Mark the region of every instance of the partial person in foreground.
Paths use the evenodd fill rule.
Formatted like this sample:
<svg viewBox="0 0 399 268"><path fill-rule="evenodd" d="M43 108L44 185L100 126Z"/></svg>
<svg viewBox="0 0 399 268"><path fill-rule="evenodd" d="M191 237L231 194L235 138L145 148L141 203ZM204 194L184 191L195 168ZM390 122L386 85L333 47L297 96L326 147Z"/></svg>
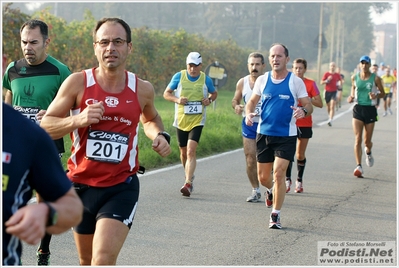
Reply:
<svg viewBox="0 0 399 268"><path fill-rule="evenodd" d="M298 127L298 137L296 150L297 166L297 177L295 187L295 193L303 193L303 176L307 160L305 154L306 149L310 138L312 138L313 133L312 129L313 123L311 115L304 118L299 118L296 120L296 124ZM309 98L313 106L320 108L324 107L320 94L319 90L314 80L304 77L307 69L307 61L302 58L296 58L293 62L292 72L298 77L304 81ZM290 162L286 174L286 194L290 191L292 182L291 177L291 173L293 162ZM299 102L298 107L302 107L301 101Z"/></svg>
<svg viewBox="0 0 399 268"><path fill-rule="evenodd" d="M93 47L99 66L74 73L65 80L42 120L41 125L55 139L70 133L73 146L71 156L68 160L68 177L73 183L85 207L82 221L74 230L74 237L78 252L80 265L116 265L117 258L133 223L137 207L140 188L137 174L140 169L138 158L138 145L140 121L147 137L151 139L153 150L164 158L172 152L169 145L170 137L164 130L163 122L154 105L155 92L151 83L141 79L135 74L125 69L127 59L132 50L131 27L120 18L104 18L98 21L93 32ZM70 116L65 116L70 111Z"/></svg>
<svg viewBox="0 0 399 268"><path fill-rule="evenodd" d="M274 206L270 215L269 228L278 229L282 228L280 220L280 213L284 200L286 192L285 176L289 163L294 160L297 138L297 131L296 120L306 116L310 116L313 111L313 107L307 94L305 84L302 79L296 76L286 69L289 61L289 53L286 46L280 43L276 43L271 46L269 53L269 63L272 70L259 77L256 81L253 89L253 93L246 106L246 116L245 121L248 126L253 126L253 121L257 114L255 110L257 104L261 100L261 109L256 138L258 178L261 184L268 189L265 194L265 202L267 207ZM270 174L273 169L273 180ZM303 107L298 107L299 101Z"/></svg>
<svg viewBox="0 0 399 268"><path fill-rule="evenodd" d="M363 178L362 157L362 145L363 129L364 131L364 146L365 159L367 166L372 167L374 163L374 159L371 151L373 146L372 139L375 124L378 120L378 116L377 112L376 103L377 98L383 98L385 94L383 87L381 78L376 74L370 72L371 59L366 55L360 58L360 62L361 70L358 74L354 74L351 78L352 83L351 92L347 100L350 103L354 102L356 103L353 108L353 114L352 125L355 136L354 153L357 165L353 173L357 178Z"/></svg>
<svg viewBox="0 0 399 268"><path fill-rule="evenodd" d="M2 185L3 191L2 195L3 225L3 265L21 265L22 241L31 245L37 245L46 233L53 234L60 234L79 224L82 218L83 206L70 181L67 177L58 156L55 145L47 133L36 124L25 118L22 114L3 102L2 107L2 125L3 135L2 158ZM32 196L33 190L37 191L45 202L26 205Z"/></svg>
<svg viewBox="0 0 399 268"><path fill-rule="evenodd" d="M261 197L258 178L257 175L256 152L256 132L258 124L260 112L261 102L259 101L255 108L258 115L253 118L253 126L250 127L245 124L245 106L252 94L252 92L256 79L261 75L263 75L266 67L263 55L257 52L253 52L248 57L247 67L250 74L238 80L236 86L236 90L232 102L232 107L235 113L242 116L243 118L241 126L242 128L243 146L246 162L246 172L252 188L252 194L245 200L248 202L259 202ZM240 104L243 100L244 105Z"/></svg>
<svg viewBox="0 0 399 268"><path fill-rule="evenodd" d="M174 103L175 113L173 125L176 128L178 144L180 152L180 158L184 171L185 176L183 185L180 189L182 196L189 197L193 191L193 182L195 177L195 173L197 161L196 153L206 120L206 109L217 97L217 91L214 86L211 78L202 71L202 56L197 52L190 52L186 59L186 69L175 73L164 91L163 95L164 99Z"/></svg>
<svg viewBox="0 0 399 268"><path fill-rule="evenodd" d="M21 48L24 58L11 62L8 66L3 77L3 86L6 90L4 102L11 105L29 119L38 124L57 93L62 83L71 73L67 66L47 53L47 49L50 44L50 40L48 32L48 26L44 21L34 19L26 22L20 27L20 42ZM41 266L46 266L50 264L50 248L51 234L46 234L41 241L37 250L37 264ZM58 150L58 155L60 159L65 151L63 137L53 140ZM30 202L39 202L43 201L39 194L36 193L36 199L34 196Z"/></svg>

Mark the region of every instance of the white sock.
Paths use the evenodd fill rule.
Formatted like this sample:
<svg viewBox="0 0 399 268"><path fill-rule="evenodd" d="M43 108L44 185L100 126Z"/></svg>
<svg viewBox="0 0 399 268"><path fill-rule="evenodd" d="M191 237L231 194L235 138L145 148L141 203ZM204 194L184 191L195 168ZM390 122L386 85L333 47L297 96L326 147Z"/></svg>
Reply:
<svg viewBox="0 0 399 268"><path fill-rule="evenodd" d="M273 208L272 211L272 213L275 213L280 214L280 210L277 210Z"/></svg>

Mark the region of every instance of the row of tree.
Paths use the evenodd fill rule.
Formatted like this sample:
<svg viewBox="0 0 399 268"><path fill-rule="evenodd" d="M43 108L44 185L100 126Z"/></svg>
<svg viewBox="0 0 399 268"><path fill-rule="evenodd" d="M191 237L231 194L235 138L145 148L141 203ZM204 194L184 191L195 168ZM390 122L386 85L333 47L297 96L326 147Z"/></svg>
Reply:
<svg viewBox="0 0 399 268"><path fill-rule="evenodd" d="M204 71L207 65L223 59L223 65L228 66L230 79L225 88L235 89L236 80L246 72L246 60L250 51L239 47L236 43L225 40L217 41L210 41L199 35L190 34L183 30L173 31L151 30L145 27L132 29L132 38L133 50L128 59L126 69L138 74L140 78L151 81L155 88L157 94L162 94L174 73L186 68L185 60L189 51L200 51L203 56ZM23 57L20 45L19 29L23 22L30 18L35 18L45 21L49 27L49 37L51 41L48 49L48 53L63 62L74 72L99 65L93 53L93 41L92 32L96 22L93 16L87 11L84 20L67 23L64 19L52 15L47 8L29 16L16 9L12 9L8 6L4 9L3 18L4 26L3 35L3 53L7 54L10 61Z"/></svg>
<svg viewBox="0 0 399 268"><path fill-rule="evenodd" d="M93 66L97 63L93 55L91 31L97 19L107 16L115 16L125 19L132 28L132 37L134 50L129 61L129 69L154 83L158 92L163 90L173 73L185 67L185 57L189 51L201 51L205 65L218 61L228 68L228 80L225 88L234 89L236 80L247 74L246 60L249 53L256 50L267 56L269 46L275 42L284 43L290 49L290 58L303 57L309 61L309 68L317 68L319 27L321 22L323 35L326 39L326 47L322 50L321 61L326 64L333 59L330 55L337 55L342 61L343 70L353 70L360 56L367 53L374 48L373 38L373 27L369 13L370 6L380 13L390 8L388 3L322 3L250 2L191 2L185 3L147 2L131 3L56 2L43 4L35 13L29 15L13 7L18 3L3 6L3 48L12 60L21 56L19 45L19 27L26 18L31 17L41 18L51 25L50 37L52 38L49 53L65 62L74 71ZM332 45L336 39L344 41L345 51L337 51L341 47Z"/></svg>

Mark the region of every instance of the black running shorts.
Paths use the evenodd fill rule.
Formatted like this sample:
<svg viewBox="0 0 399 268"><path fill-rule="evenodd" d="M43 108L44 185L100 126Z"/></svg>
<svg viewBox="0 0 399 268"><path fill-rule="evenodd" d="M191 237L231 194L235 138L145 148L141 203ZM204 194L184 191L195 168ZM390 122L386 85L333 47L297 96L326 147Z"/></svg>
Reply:
<svg viewBox="0 0 399 268"><path fill-rule="evenodd" d="M130 229L132 225L136 210L140 187L138 178L136 174L127 177L127 181L110 187L82 187L82 191L77 190L78 193L83 203L84 209L83 218L80 224L74 228L74 231L80 234L94 234L97 220L104 218L110 218L118 220L125 224Z"/></svg>
<svg viewBox="0 0 399 268"><path fill-rule="evenodd" d="M178 129L177 130L177 138L179 146L180 147L186 147L189 139L192 140L196 141L198 144L200 139L203 127L204 126L197 126L195 127L189 131L185 131Z"/></svg>
<svg viewBox="0 0 399 268"><path fill-rule="evenodd" d="M394 93L390 92L389 93L385 93L385 96L383 98L385 102L388 98L392 98L392 94Z"/></svg>
<svg viewBox="0 0 399 268"><path fill-rule="evenodd" d="M373 123L378 121L378 117L377 110L375 106L364 106L356 104L353 109L353 118L357 119L361 121L365 124Z"/></svg>
<svg viewBox="0 0 399 268"><path fill-rule="evenodd" d="M336 100L337 91L331 92L325 91L325 102L328 103L332 100L336 101L334 100Z"/></svg>
<svg viewBox="0 0 399 268"><path fill-rule="evenodd" d="M256 142L257 150L257 161L260 163L268 163L273 162L275 157L283 158L290 161L294 161L294 157L296 149L297 136L282 137L270 136L259 134L257 134Z"/></svg>
<svg viewBox="0 0 399 268"><path fill-rule="evenodd" d="M308 139L312 138L312 133L313 135L312 128L313 127L298 127L298 138L303 138Z"/></svg>

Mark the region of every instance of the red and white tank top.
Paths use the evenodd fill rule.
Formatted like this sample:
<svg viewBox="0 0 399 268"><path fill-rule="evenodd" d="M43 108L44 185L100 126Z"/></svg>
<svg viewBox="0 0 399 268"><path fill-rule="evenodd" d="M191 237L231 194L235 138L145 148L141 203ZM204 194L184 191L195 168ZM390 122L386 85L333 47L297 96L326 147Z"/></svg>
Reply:
<svg viewBox="0 0 399 268"><path fill-rule="evenodd" d="M85 78L85 88L80 106L76 109L70 111L72 115L78 114L85 109L88 105L102 101L104 104L105 110L101 121L97 124L93 124L87 127L74 130L70 135L72 141L71 156L68 160L68 176L71 181L97 187L106 187L118 184L125 181L129 176L137 172L139 167L138 158L138 132L141 112L141 108L138 100L137 91L137 78L135 74L125 71L126 75L126 82L125 87L121 93L111 93L104 91L96 81L95 72L95 68L83 70Z"/></svg>

